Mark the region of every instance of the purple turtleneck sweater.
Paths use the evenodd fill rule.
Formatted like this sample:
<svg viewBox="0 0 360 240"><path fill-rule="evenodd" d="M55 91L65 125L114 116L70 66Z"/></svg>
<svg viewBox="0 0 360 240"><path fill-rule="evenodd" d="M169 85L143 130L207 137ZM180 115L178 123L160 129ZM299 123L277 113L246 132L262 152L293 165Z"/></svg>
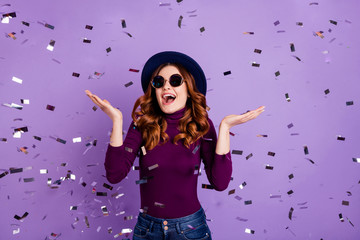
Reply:
<svg viewBox="0 0 360 240"><path fill-rule="evenodd" d="M126 137L122 146L118 147L114 147L109 144L106 153L105 164L106 176L109 182L114 184L120 182L125 178L132 167L138 151L141 153L139 160L140 169L139 176L140 183L141 209L146 209L148 214L153 217L167 219L184 217L193 213L200 209L200 204L197 194L198 171L202 160L204 164L207 177L211 185L218 191L224 191L228 186L232 172L232 165L230 152L223 155L219 155L215 153L217 138L216 132L212 121L208 119L210 126L208 133L191 145L189 150L183 144L183 140L179 140L177 145L173 144L173 139L179 132L177 127L179 120L183 115L186 107L172 114L166 114L167 127L166 132L170 139L163 145L159 144L151 150L146 150L145 155L141 149L144 144L140 131L132 122L128 130Z"/></svg>

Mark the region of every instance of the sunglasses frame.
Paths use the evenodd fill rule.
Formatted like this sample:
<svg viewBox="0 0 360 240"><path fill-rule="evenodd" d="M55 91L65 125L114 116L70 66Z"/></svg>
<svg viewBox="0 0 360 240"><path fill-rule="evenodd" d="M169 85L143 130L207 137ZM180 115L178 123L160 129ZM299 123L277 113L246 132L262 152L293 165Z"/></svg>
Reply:
<svg viewBox="0 0 360 240"><path fill-rule="evenodd" d="M172 74L169 79L169 80L166 79L160 75L155 76L151 81L151 86L156 89L157 88L161 88L165 85L166 81L169 81L169 84L173 87L177 87L181 86L184 82L185 79L179 74L175 73L176 74ZM177 86L173 86L171 83L171 78L174 76L179 76L181 77L181 81L179 85ZM161 86L157 87L154 86L154 79L157 77L161 77L163 80L163 84Z"/></svg>

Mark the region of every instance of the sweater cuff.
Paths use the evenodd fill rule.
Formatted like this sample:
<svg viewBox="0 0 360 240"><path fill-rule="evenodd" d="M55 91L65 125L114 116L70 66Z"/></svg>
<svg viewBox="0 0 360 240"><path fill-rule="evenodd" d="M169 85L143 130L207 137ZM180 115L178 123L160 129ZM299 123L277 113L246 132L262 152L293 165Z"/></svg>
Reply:
<svg viewBox="0 0 360 240"><path fill-rule="evenodd" d="M231 162L231 151L230 151L226 154L221 154L223 155L217 154L215 151L215 159L218 160L226 161L227 160Z"/></svg>
<svg viewBox="0 0 360 240"><path fill-rule="evenodd" d="M115 147L110 145L110 144L109 142L107 150L110 151L116 151L114 152L120 151L124 149L124 144L120 146Z"/></svg>

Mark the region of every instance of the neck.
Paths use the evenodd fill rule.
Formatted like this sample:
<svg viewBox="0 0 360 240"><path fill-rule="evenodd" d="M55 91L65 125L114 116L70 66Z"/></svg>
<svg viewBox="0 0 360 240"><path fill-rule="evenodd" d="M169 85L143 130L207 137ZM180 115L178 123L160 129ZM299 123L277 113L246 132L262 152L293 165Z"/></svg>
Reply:
<svg viewBox="0 0 360 240"><path fill-rule="evenodd" d="M186 110L186 107L183 108L173 113L170 114L166 114L165 112L165 119L169 122L176 122L181 118L182 118Z"/></svg>

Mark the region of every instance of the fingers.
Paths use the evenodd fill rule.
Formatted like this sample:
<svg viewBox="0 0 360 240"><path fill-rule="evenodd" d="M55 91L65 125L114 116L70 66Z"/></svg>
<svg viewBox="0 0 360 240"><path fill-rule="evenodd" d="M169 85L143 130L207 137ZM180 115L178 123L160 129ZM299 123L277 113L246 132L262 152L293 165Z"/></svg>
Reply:
<svg viewBox="0 0 360 240"><path fill-rule="evenodd" d="M85 92L88 96L92 94L91 93L89 90L85 90Z"/></svg>
<svg viewBox="0 0 360 240"><path fill-rule="evenodd" d="M97 96L93 94L92 97L93 102L97 104L100 108L103 107L104 107L104 101L100 100L102 99Z"/></svg>
<svg viewBox="0 0 360 240"><path fill-rule="evenodd" d="M260 113L259 114L264 111L265 111L265 106L260 106L260 107L250 112L256 113Z"/></svg>
<svg viewBox="0 0 360 240"><path fill-rule="evenodd" d="M245 111L247 112L240 114L243 115L247 115L248 116L252 114L253 113L258 112L262 113L261 112L265 111L265 106L261 106L256 109L254 110L249 111L251 110Z"/></svg>
<svg viewBox="0 0 360 240"><path fill-rule="evenodd" d="M245 119L248 121L249 120L254 119L258 116L263 112L265 111L265 106L262 106L256 109L246 113L245 115L246 115Z"/></svg>
<svg viewBox="0 0 360 240"><path fill-rule="evenodd" d="M102 101L99 97L94 94L92 94L89 90L85 90L85 92L93 102L101 108L104 107L104 103L110 103L104 99L106 101Z"/></svg>

